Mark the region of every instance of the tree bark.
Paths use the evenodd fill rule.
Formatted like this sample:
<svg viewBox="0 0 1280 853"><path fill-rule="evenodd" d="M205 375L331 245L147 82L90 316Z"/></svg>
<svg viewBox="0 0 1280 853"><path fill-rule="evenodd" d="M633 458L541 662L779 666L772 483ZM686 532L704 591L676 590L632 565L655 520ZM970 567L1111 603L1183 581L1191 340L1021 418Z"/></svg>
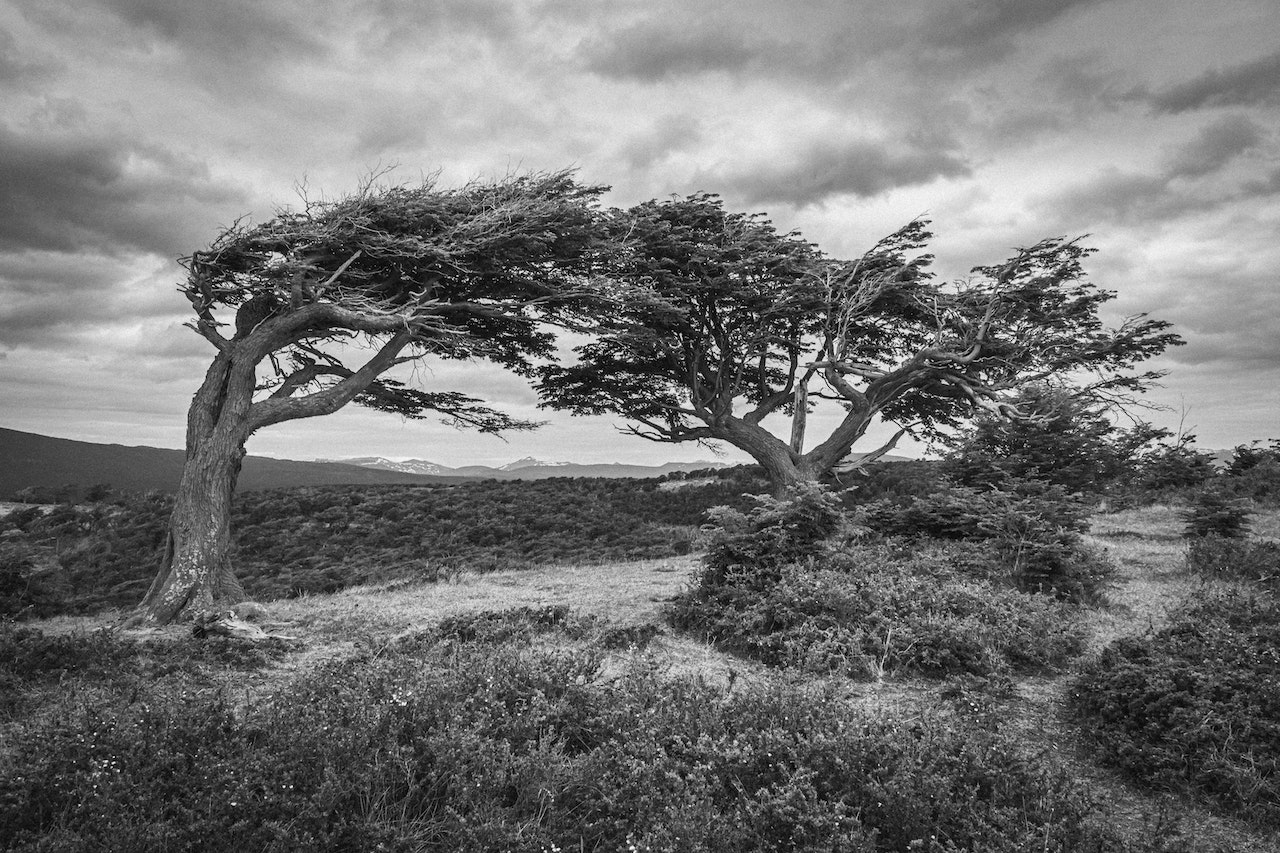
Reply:
<svg viewBox="0 0 1280 853"><path fill-rule="evenodd" d="M231 500L244 452L244 444L226 436L214 436L189 455L175 499L162 565L149 591L131 620L134 626L160 625L226 608L245 599L243 589L235 576L229 559Z"/></svg>
<svg viewBox="0 0 1280 853"><path fill-rule="evenodd" d="M251 430L247 421L254 387L254 368L237 359L234 344L215 357L188 412L187 457L176 495L161 566L146 596L126 621L128 627L158 626L223 609L246 598L230 563L230 533L231 501Z"/></svg>
<svg viewBox="0 0 1280 853"><path fill-rule="evenodd" d="M782 496L801 482L817 482L825 472L814 468L807 456L796 452L789 444L779 439L763 427L734 417L725 417L709 429L712 435L737 447L752 456L765 470L770 482L772 492L777 496Z"/></svg>

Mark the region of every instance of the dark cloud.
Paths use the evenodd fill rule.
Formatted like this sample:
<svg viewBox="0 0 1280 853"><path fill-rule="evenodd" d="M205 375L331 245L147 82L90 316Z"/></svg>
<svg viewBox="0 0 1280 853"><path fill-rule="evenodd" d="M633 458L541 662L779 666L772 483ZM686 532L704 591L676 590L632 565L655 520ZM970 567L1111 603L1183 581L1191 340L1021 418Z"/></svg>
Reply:
<svg viewBox="0 0 1280 853"><path fill-rule="evenodd" d="M215 180L203 163L162 148L122 139L23 134L0 125L0 170L6 177L0 193L0 250L41 249L68 251L90 248L111 252L150 251L169 257L184 253L211 238L214 223L227 221L249 203L241 190Z"/></svg>
<svg viewBox="0 0 1280 853"><path fill-rule="evenodd" d="M113 40L116 50L148 49L156 44L179 45L185 55L220 55L229 62L250 59L254 65L271 63L308 53L316 54L325 48L316 34L324 31L320 8L298 0L264 3L168 2L164 0L16 0L28 18L47 31L81 40L94 34Z"/></svg>
<svg viewBox="0 0 1280 853"><path fill-rule="evenodd" d="M1262 126L1245 116L1234 115L1204 127L1194 140L1177 151L1168 161L1165 171L1168 177L1198 177L1217 171L1243 153L1257 148L1265 142L1267 134Z"/></svg>
<svg viewBox="0 0 1280 853"><path fill-rule="evenodd" d="M907 48L913 38L908 23L914 12L840 0L816 0L790 5L746 0L718 3L646 5L636 11L631 22L618 26L616 15L603 15L591 8L582 8L579 20L597 19L591 33L578 44L575 58L589 71L611 79L650 82L721 72L739 80L800 81L838 88L846 86L879 58ZM834 89L826 87L820 94L830 97Z"/></svg>
<svg viewBox="0 0 1280 853"><path fill-rule="evenodd" d="M1140 89L1132 93L1134 98L1148 101L1158 112L1177 113L1208 107L1265 105L1280 105L1280 51L1260 58L1223 69L1214 69L1183 83L1156 92Z"/></svg>
<svg viewBox="0 0 1280 853"><path fill-rule="evenodd" d="M417 0L363 0L343 4L362 44L367 47L382 45L390 47L413 46L421 47L425 38L429 40L466 35L501 41L520 35L524 29L524 19L519 5L502 0L436 0L427 4Z"/></svg>
<svg viewBox="0 0 1280 853"><path fill-rule="evenodd" d="M186 316L188 306L174 286L183 272L174 262L160 262L151 256L122 256L91 252L26 251L0 254L0 346L24 345L42 349L55 349L108 326L153 322L162 319L171 322Z"/></svg>
<svg viewBox="0 0 1280 853"><path fill-rule="evenodd" d="M756 65L763 54L772 53L778 45L748 38L745 33L722 27L674 26L671 20L644 21L585 42L580 49L580 56L588 69L604 76L652 81L678 76L708 72L739 72Z"/></svg>
<svg viewBox="0 0 1280 853"><path fill-rule="evenodd" d="M799 206L814 204L837 196L873 197L895 188L925 184L938 178L969 175L971 167L962 156L950 150L918 148L903 142L888 144L864 141L841 144L820 143L812 146L797 160L783 163L758 163L736 169L725 175L699 175L697 179L713 189L723 187L750 204L778 202Z"/></svg>
<svg viewBox="0 0 1280 853"><path fill-rule="evenodd" d="M1267 365L1280 369L1280 276L1251 253L1242 253L1242 259L1214 258L1212 263L1190 259L1187 271L1169 272L1164 291L1173 303L1161 310L1161 317L1172 321L1189 344L1171 352L1168 357L1180 364L1193 365L1217 362L1238 365ZM1254 249L1260 253L1267 252L1270 247L1255 244Z"/></svg>
<svg viewBox="0 0 1280 853"><path fill-rule="evenodd" d="M839 2L810 2L785 6L758 3L672 6L621 27L607 28L580 44L579 58L589 70L610 78L651 81L714 72L774 79L799 79L839 85L851 82L881 59L898 74L916 80L989 66L1008 54L1022 35L1041 29L1069 14L1107 0L977 0L973 2L945 4L909 2L885 6Z"/></svg>
<svg viewBox="0 0 1280 853"><path fill-rule="evenodd" d="M1237 187L1225 186L1219 177L1222 171L1247 153L1259 149L1267 143L1268 135L1265 129L1246 116L1229 116L1205 126L1195 138L1172 151L1157 168L1146 172L1126 171L1115 168L1103 169L1092 178L1040 203L1038 207L1070 222L1094 223L1101 221L1134 223L1142 220L1164 221L1213 208L1228 200L1258 195L1265 182L1243 181Z"/></svg>
<svg viewBox="0 0 1280 853"><path fill-rule="evenodd" d="M675 151L684 150L700 142L702 135L702 123L695 117L683 114L661 117L648 129L632 136L621 146L620 154L632 168L646 168Z"/></svg>
<svg viewBox="0 0 1280 853"><path fill-rule="evenodd" d="M924 23L922 34L926 42L947 48L972 48L1004 41L1022 33L1040 28L1073 11L1098 4L1104 0L970 0L970 2L942 4L938 12Z"/></svg>
<svg viewBox="0 0 1280 853"><path fill-rule="evenodd" d="M238 77L256 77L261 71L291 63L333 63L354 42L362 51L417 49L464 34L503 39L520 30L519 8L500 0L436 0L427 4L413 0L332 0L273 0L269 2L173 2L169 0L17 0L29 18L48 30L81 39L108 29L118 48L151 50L157 44L169 45L202 68L221 67Z"/></svg>

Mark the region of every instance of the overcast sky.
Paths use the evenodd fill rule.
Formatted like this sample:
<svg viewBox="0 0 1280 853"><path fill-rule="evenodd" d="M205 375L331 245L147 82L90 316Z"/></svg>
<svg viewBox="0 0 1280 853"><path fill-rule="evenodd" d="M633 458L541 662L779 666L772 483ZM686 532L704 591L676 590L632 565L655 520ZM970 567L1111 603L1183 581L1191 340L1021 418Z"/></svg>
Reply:
<svg viewBox="0 0 1280 853"><path fill-rule="evenodd" d="M917 215L932 217L939 273L954 277L1046 236L1090 234L1092 280L1118 293L1110 319L1141 312L1172 321L1188 343L1158 362L1170 374L1152 399L1172 408L1152 418L1168 427L1193 426L1203 448L1280 436L1280 4L1273 0L939 0L793 2L401 0L0 0L0 426L81 440L181 447L187 406L213 351L189 329L176 258L203 246L239 215L262 222L299 195L341 195L372 171L395 165L394 179L411 183L437 170L446 185L523 170L579 169L582 181L612 185L611 206L699 191L720 192L731 209L764 211L836 256L854 256ZM619 434L612 419L579 419L538 411L525 382L479 365L437 364L419 371L428 388L466 390L518 415L551 420L541 431L500 440L358 409L268 428L251 440L249 452L297 458L373 455L425 458L445 464L502 463L527 454L550 460L658 462L712 458L704 447L654 444Z"/></svg>

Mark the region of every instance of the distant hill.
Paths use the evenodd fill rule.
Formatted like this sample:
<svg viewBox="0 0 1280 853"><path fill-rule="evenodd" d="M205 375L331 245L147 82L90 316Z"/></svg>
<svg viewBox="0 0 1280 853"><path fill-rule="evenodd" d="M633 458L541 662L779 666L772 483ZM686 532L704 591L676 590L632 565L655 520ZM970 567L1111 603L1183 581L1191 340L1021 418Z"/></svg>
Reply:
<svg viewBox="0 0 1280 853"><path fill-rule="evenodd" d="M652 478L680 471L690 471L726 467L724 463L702 461L690 463L667 463L656 466L615 463L584 464L565 462L548 462L528 457L497 467L477 465L451 468L435 463L417 459L398 461L377 457L358 457L352 458L323 460L324 462L358 466L376 470L427 473L442 476L507 480L528 479L545 479L555 477Z"/></svg>
<svg viewBox="0 0 1280 853"><path fill-rule="evenodd" d="M177 486L185 458L185 451L139 446L89 443L0 428L0 499L29 486L57 488L67 484L90 485L107 482L117 489L129 491L173 491ZM239 480L239 490L305 486L355 484L400 484L458 482L459 478L433 476L334 463L307 462L247 456Z"/></svg>
<svg viewBox="0 0 1280 853"><path fill-rule="evenodd" d="M453 483L479 479L543 479L551 477L654 478L672 472L724 466L721 462L671 463L659 466L604 464L545 463L528 457L499 468L484 466L449 467L419 460L400 462L374 457L309 462L252 456L245 458L238 485L240 491L301 486ZM184 451L149 447L83 442L0 428L0 500L30 486L56 488L71 484L85 487L103 482L124 491L175 490L186 458Z"/></svg>

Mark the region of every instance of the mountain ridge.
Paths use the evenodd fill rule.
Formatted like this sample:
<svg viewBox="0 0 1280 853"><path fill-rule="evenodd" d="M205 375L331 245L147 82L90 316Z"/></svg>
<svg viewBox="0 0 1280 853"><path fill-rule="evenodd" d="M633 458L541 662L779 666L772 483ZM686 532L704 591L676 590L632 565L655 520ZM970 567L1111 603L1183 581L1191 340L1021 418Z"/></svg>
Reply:
<svg viewBox="0 0 1280 853"><path fill-rule="evenodd" d="M185 460L185 451L147 446L85 442L0 427L0 500L29 487L57 489L70 485L86 487L97 484L109 484L117 490L140 492L155 490L171 493L177 486ZM245 457L238 483L238 491L325 485L456 484L483 479L543 479L549 477L595 477L636 478L657 477L673 471L723 467L723 463L669 463L659 466L630 465L623 463L591 464L562 463L546 464L528 457L516 461L514 471L484 466L449 467L422 460L409 460L420 464L415 470L406 470L405 463L374 456L337 460L301 461L250 455ZM369 463L384 463L388 468Z"/></svg>
<svg viewBox="0 0 1280 853"><path fill-rule="evenodd" d="M726 467L726 463L702 461L688 463L670 462L654 466L620 462L602 463L576 463L560 461L549 462L531 457L525 457L500 466L469 465L453 468L425 460L415 459L398 461L379 457L353 457L340 459L325 459L329 463L344 464L389 471L426 471L439 476L493 479L542 479L557 477L651 478L679 471L683 472Z"/></svg>

